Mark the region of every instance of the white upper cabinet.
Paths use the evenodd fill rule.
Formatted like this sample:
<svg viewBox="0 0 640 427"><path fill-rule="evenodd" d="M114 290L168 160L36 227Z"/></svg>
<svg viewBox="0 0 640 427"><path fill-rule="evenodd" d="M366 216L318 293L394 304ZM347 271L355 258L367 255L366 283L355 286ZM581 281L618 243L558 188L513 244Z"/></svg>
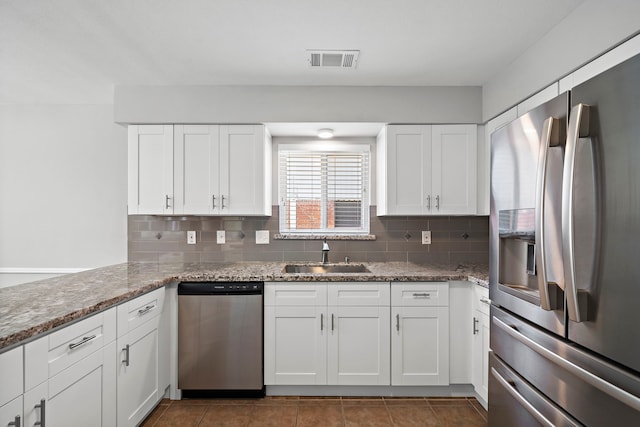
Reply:
<svg viewBox="0 0 640 427"><path fill-rule="evenodd" d="M265 215L271 215L271 157L270 138L263 125L220 125L220 132L220 214Z"/></svg>
<svg viewBox="0 0 640 427"><path fill-rule="evenodd" d="M128 214L143 214L160 215L173 213L173 125L129 125L128 133Z"/></svg>
<svg viewBox="0 0 640 427"><path fill-rule="evenodd" d="M129 214L173 215L271 215L271 160L270 137L263 125L130 125L129 130Z"/></svg>
<svg viewBox="0 0 640 427"><path fill-rule="evenodd" d="M219 125L175 125L174 142L175 176L174 176L176 205L175 203L174 213L179 214L189 213L199 215L206 215L218 213L219 203L219 180L218 176L220 168L219 141Z"/></svg>
<svg viewBox="0 0 640 427"><path fill-rule="evenodd" d="M378 215L452 215L475 214L477 206L476 198L477 188L477 125L388 125L378 137Z"/></svg>
<svg viewBox="0 0 640 427"><path fill-rule="evenodd" d="M432 200L431 213L436 214L475 214L477 204L476 200L477 188L476 182L477 176L477 125L433 125L432 130L432 185L431 192Z"/></svg>

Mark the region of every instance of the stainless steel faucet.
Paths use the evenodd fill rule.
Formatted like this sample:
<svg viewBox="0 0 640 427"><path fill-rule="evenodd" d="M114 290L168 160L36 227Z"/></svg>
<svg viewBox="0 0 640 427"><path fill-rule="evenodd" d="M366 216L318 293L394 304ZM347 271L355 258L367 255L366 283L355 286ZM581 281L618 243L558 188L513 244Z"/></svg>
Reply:
<svg viewBox="0 0 640 427"><path fill-rule="evenodd" d="M323 264L327 264L329 261L329 246L326 240L326 238L323 242L322 249L322 262Z"/></svg>

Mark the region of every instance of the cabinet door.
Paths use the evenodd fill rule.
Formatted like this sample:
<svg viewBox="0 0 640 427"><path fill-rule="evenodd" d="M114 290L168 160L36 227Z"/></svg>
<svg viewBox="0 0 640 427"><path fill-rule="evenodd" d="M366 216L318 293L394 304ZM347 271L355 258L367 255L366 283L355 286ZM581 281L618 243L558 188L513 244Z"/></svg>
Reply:
<svg viewBox="0 0 640 427"><path fill-rule="evenodd" d="M265 176L265 159L267 155L265 148L265 136L264 125L221 125L220 130L220 209L219 213L227 215L243 214L250 215L266 215L265 198L265 191L266 181L272 178Z"/></svg>
<svg viewBox="0 0 640 427"><path fill-rule="evenodd" d="M159 398L158 375L158 318L150 320L134 329L124 336L118 339L118 359L117 390L118 426L136 426L154 406Z"/></svg>
<svg viewBox="0 0 640 427"><path fill-rule="evenodd" d="M129 125L128 130L128 214L173 214L173 125Z"/></svg>
<svg viewBox="0 0 640 427"><path fill-rule="evenodd" d="M390 343L389 318L390 308L386 306L331 306L328 312L328 385L390 385Z"/></svg>
<svg viewBox="0 0 640 427"><path fill-rule="evenodd" d="M392 307L391 334L392 385L449 385L449 307Z"/></svg>
<svg viewBox="0 0 640 427"><path fill-rule="evenodd" d="M21 346L0 354L0 376L1 380L0 391L0 407L19 396L23 394L23 366L23 347ZM1 417L0 422L5 421Z"/></svg>
<svg viewBox="0 0 640 427"><path fill-rule="evenodd" d="M41 421L43 411L46 425L57 426L83 427L88 426L116 426L116 401L115 378L116 373L115 354L115 341L111 343L86 357L34 388L26 392L24 396L24 403L25 425L33 425L37 421ZM44 411L41 406L44 399Z"/></svg>
<svg viewBox="0 0 640 427"><path fill-rule="evenodd" d="M319 385L326 384L327 380L327 318L326 307L306 306L265 306L264 334L265 344L265 385Z"/></svg>
<svg viewBox="0 0 640 427"><path fill-rule="evenodd" d="M174 213L183 214L204 215L218 213L220 205L218 184L219 164L219 127L215 125L176 125L174 135L174 157L175 161L174 186L175 202Z"/></svg>
<svg viewBox="0 0 640 427"><path fill-rule="evenodd" d="M489 343L489 323L490 319L488 315L476 309L474 316L473 356L473 383L476 393L484 400L483 404L487 402L488 396Z"/></svg>
<svg viewBox="0 0 640 427"><path fill-rule="evenodd" d="M432 204L430 214L475 214L477 209L477 125L433 125L432 130L432 184L431 188Z"/></svg>
<svg viewBox="0 0 640 427"><path fill-rule="evenodd" d="M23 397L21 393L19 396L5 404L0 406L0 426L9 426L9 423L13 422L13 426L23 425Z"/></svg>
<svg viewBox="0 0 640 427"><path fill-rule="evenodd" d="M377 184L387 186L387 215L399 214L407 215L429 213L429 205L433 206L433 201L429 199L431 188L431 126L425 125L404 125L398 126L390 125L387 129L387 145L386 158L387 182Z"/></svg>

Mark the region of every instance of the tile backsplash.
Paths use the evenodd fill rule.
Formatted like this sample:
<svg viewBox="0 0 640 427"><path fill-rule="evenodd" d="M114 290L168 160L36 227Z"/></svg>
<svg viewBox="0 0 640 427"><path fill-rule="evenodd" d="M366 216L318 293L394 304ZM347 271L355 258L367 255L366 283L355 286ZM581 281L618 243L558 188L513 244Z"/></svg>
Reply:
<svg viewBox="0 0 640 427"><path fill-rule="evenodd" d="M279 233L278 206L273 206L272 217L156 216L132 215L128 217L128 260L142 262L223 262L256 261L287 262L294 261L320 261L322 241L318 240L274 240L273 236ZM376 206L371 206L370 233L377 237L372 241L360 241L328 240L330 247L329 262L343 262L347 255L354 262L368 262L393 261L440 264L455 267L460 264L487 264L489 255L488 216L461 216L428 217L418 216L376 217ZM270 242L266 245L256 245L255 230L269 230ZM432 235L432 245L421 245L422 230L430 230ZM216 244L216 230L226 230L226 244ZM187 245L187 230L196 230L197 244Z"/></svg>

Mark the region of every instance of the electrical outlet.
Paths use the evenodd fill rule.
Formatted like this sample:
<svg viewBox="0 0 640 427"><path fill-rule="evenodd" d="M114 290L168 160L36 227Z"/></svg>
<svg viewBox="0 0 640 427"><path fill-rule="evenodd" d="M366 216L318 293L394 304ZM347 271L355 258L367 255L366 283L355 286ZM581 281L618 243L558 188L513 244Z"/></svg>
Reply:
<svg viewBox="0 0 640 427"><path fill-rule="evenodd" d="M225 244L226 240L226 235L225 230L218 230L217 233L217 244Z"/></svg>
<svg viewBox="0 0 640 427"><path fill-rule="evenodd" d="M187 244L196 244L196 231L187 231Z"/></svg>
<svg viewBox="0 0 640 427"><path fill-rule="evenodd" d="M422 231L422 244L425 245L430 245L431 243L431 231Z"/></svg>
<svg viewBox="0 0 640 427"><path fill-rule="evenodd" d="M256 244L269 244L269 231L267 230L256 230Z"/></svg>

